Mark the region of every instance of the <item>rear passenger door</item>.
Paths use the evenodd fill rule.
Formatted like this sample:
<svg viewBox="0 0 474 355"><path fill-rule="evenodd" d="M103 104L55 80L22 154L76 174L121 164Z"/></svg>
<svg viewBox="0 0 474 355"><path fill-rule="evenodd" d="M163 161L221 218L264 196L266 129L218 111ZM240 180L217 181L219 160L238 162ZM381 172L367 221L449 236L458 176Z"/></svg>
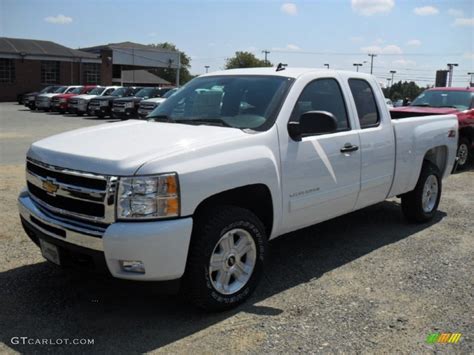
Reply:
<svg viewBox="0 0 474 355"><path fill-rule="evenodd" d="M393 179L395 159L395 140L388 110L385 105L385 99L377 83L368 81L360 78L349 78L348 83L351 93L359 127L361 160L361 188L355 209L362 208L384 200L388 195Z"/></svg>
<svg viewBox="0 0 474 355"><path fill-rule="evenodd" d="M335 133L307 136L303 137L301 141L294 141L287 135L287 131L279 130L280 138L282 173L283 206L288 209L288 213L284 213L282 229L288 231L296 229L338 216L351 211L355 205L360 186L360 169L361 157L359 149L359 134L352 126L346 101L339 80L335 78L321 78L307 82L302 90L294 106L290 120L297 121L302 114L308 111L326 111L332 113L338 121L338 129Z"/></svg>

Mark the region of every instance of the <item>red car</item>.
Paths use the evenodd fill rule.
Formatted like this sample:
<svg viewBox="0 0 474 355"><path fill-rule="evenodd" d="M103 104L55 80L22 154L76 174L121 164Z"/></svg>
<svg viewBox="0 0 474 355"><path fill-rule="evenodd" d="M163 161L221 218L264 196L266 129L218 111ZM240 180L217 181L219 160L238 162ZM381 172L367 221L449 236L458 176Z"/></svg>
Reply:
<svg viewBox="0 0 474 355"><path fill-rule="evenodd" d="M460 88L455 88L439 87L426 90L417 97L409 106L399 107L390 110L393 118L400 118L413 116L452 114L457 115L459 123L459 135L457 156L458 160L458 168L461 169L466 166L472 153L474 146L474 87Z"/></svg>
<svg viewBox="0 0 474 355"><path fill-rule="evenodd" d="M85 86L80 86L68 93L56 95L51 99L51 110L57 112L64 114L68 109L68 105L69 99L75 96L88 93L92 90L98 86L96 85L89 85Z"/></svg>

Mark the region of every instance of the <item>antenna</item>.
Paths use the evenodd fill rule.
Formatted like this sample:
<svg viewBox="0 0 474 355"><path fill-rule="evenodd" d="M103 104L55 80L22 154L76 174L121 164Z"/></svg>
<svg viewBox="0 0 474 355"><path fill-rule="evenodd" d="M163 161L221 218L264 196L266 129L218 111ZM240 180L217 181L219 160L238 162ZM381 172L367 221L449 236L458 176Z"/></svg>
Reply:
<svg viewBox="0 0 474 355"><path fill-rule="evenodd" d="M288 64L279 63L277 66L276 70L277 72L280 71L285 70L285 68L287 65Z"/></svg>

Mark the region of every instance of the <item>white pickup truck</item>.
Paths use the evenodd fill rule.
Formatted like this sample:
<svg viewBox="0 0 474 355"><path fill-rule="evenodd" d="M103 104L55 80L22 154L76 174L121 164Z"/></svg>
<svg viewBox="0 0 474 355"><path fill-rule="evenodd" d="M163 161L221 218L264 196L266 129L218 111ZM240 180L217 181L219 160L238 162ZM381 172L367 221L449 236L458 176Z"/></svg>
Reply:
<svg viewBox="0 0 474 355"><path fill-rule="evenodd" d="M455 115L440 115L391 120L382 92L373 76L354 72L279 67L230 70L204 75L191 81L152 112L146 121L135 120L86 128L60 134L34 143L27 153L27 187L19 197L19 208L25 232L40 248L45 258L57 264L105 272L117 278L140 281L167 281L180 284L180 291L197 305L210 310L228 309L244 301L254 290L261 276L268 249L268 241L286 233L372 205L394 196L401 197L401 208L409 221L422 222L430 220L436 212L440 198L442 180L452 172L456 154L458 125Z"/></svg>

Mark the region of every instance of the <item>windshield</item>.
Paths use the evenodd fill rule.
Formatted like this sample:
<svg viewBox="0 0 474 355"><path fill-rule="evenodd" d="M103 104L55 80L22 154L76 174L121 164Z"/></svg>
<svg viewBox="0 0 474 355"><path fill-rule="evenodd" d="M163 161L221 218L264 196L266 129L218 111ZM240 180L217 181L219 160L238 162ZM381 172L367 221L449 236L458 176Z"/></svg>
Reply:
<svg viewBox="0 0 474 355"><path fill-rule="evenodd" d="M264 130L269 128L273 123L278 109L287 90L292 80L288 78L279 76L211 76L194 79L157 107L149 116L150 121L160 121L164 120L172 122L191 124L200 124L217 125L242 129Z"/></svg>
<svg viewBox="0 0 474 355"><path fill-rule="evenodd" d="M166 92L162 97L163 98L168 98L174 94L178 89L179 88L175 88L173 89L172 89Z"/></svg>
<svg viewBox="0 0 474 355"><path fill-rule="evenodd" d="M39 92L42 93L49 93L53 91L54 87L53 86L49 86L44 88Z"/></svg>
<svg viewBox="0 0 474 355"><path fill-rule="evenodd" d="M60 86L62 87L58 87L54 92L55 93L63 93L66 89L68 87L64 86Z"/></svg>
<svg viewBox="0 0 474 355"><path fill-rule="evenodd" d="M68 93L75 94L80 94L82 90L82 89L83 88L79 87L72 90L69 90Z"/></svg>
<svg viewBox="0 0 474 355"><path fill-rule="evenodd" d="M474 95L474 93L467 91L460 91L438 90L432 90L430 91L426 91L421 94L412 102L411 106L439 107L451 107L455 108L459 110L465 110L471 107L471 105Z"/></svg>
<svg viewBox="0 0 474 355"><path fill-rule="evenodd" d="M115 90L109 95L114 96L122 96L126 94L127 90L127 88L119 88Z"/></svg>
<svg viewBox="0 0 474 355"><path fill-rule="evenodd" d="M103 87L98 87L94 88L90 91L87 93L90 95L99 95L106 89Z"/></svg>
<svg viewBox="0 0 474 355"><path fill-rule="evenodd" d="M140 90L134 95L137 97L153 97L156 93L157 90L153 88L144 88Z"/></svg>

